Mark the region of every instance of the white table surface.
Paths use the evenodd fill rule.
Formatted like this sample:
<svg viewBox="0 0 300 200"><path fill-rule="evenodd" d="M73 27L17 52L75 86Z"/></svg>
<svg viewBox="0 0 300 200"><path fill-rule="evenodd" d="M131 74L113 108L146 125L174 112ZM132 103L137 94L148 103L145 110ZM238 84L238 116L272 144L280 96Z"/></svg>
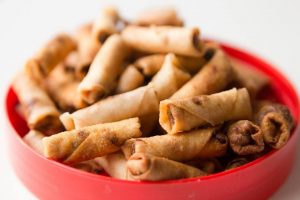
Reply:
<svg viewBox="0 0 300 200"><path fill-rule="evenodd" d="M201 27L203 35L229 42L256 53L277 66L286 74L299 90L300 86L300 38L300 1L296 0L250 0L246 1L232 0L220 1L216 0L196 1L162 1L157 0L143 1L139 0L131 1L101 1L97 0L81 1L64 1L54 0L48 1L26 0L0 0L0 78L1 106L0 125L1 129L0 136L0 199L17 200L30 200L35 198L22 184L14 174L8 160L5 147L6 143L4 136L5 132L5 126L3 106L4 95L8 85L13 76L22 66L25 60L37 50L51 36L60 31L69 31L78 25L94 18L103 5L116 5L124 16L130 18L143 8L165 5L174 5L180 12L189 26L195 25ZM273 195L272 200L293 200L300 199L300 160L299 155L292 173L280 190ZM300 152L300 146L297 151Z"/></svg>

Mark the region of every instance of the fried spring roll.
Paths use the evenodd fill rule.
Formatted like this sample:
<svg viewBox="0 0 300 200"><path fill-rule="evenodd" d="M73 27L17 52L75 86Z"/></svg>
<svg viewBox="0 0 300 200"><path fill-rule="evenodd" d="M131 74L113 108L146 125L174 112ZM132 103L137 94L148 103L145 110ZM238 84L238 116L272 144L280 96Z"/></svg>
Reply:
<svg viewBox="0 0 300 200"><path fill-rule="evenodd" d="M56 133L62 129L62 125L58 118L60 114L56 107L47 94L38 84L25 73L21 73L14 79L13 86L14 90L16 93L24 111L25 117L28 125L30 129L34 129L42 132L47 135L52 135L50 134Z"/></svg>
<svg viewBox="0 0 300 200"><path fill-rule="evenodd" d="M228 170L236 168L248 163L249 161L245 158L237 158L232 160L227 164L226 169L227 170Z"/></svg>
<svg viewBox="0 0 300 200"><path fill-rule="evenodd" d="M235 60L231 59L232 64L233 62L234 69L236 73L236 77L235 84L239 87L243 87L247 88L252 99L253 99L257 96L258 92L262 90L265 86L267 86L270 82L269 78L257 70L250 67L240 61Z"/></svg>
<svg viewBox="0 0 300 200"><path fill-rule="evenodd" d="M224 52L220 49L215 49L214 54L211 49L209 54L213 54L211 60L207 64L189 81L178 90L171 98L174 99L179 99L201 95L206 94L206 95L215 93L221 91L226 88L229 83L231 83L235 76L233 69L229 61Z"/></svg>
<svg viewBox="0 0 300 200"><path fill-rule="evenodd" d="M227 134L229 141L229 143L232 149L236 154L240 155L244 155L255 154L263 151L264 149L264 144L263 135L260 128L252 122L247 120L241 120L231 124L228 128Z"/></svg>
<svg viewBox="0 0 300 200"><path fill-rule="evenodd" d="M102 172L103 170L103 168L99 163L97 159L97 158L94 159L78 163L72 166L73 167L80 170L91 173L96 174L98 174Z"/></svg>
<svg viewBox="0 0 300 200"><path fill-rule="evenodd" d="M190 75L179 68L179 64L177 59L175 55L173 54L168 54L165 58L165 60L162 67L159 72L155 75L151 81L153 85L159 99L159 100L163 100L170 97L171 96L183 85L192 77Z"/></svg>
<svg viewBox="0 0 300 200"><path fill-rule="evenodd" d="M56 66L62 61L63 61L70 52L76 49L76 43L69 35L65 34L60 34L54 38L45 45L33 58L29 59L27 63L25 65L25 71L34 78L39 81L48 76L48 75L54 68Z"/></svg>
<svg viewBox="0 0 300 200"><path fill-rule="evenodd" d="M98 39L101 43L105 43L104 42L109 36L118 32L117 23L119 19L119 15L115 7L105 7L101 12L100 16L97 19L94 23L92 31L92 35L93 37Z"/></svg>
<svg viewBox="0 0 300 200"><path fill-rule="evenodd" d="M77 88L79 84L79 82L74 78L72 74L69 73L64 70L64 66L59 66L54 69L46 79L45 82L45 87L48 93L58 106L62 111L73 111L75 108L73 102L74 97L76 94Z"/></svg>
<svg viewBox="0 0 300 200"><path fill-rule="evenodd" d="M154 55L145 56L138 59L134 62L134 66L135 66L142 71L142 73L146 76L152 76L156 74L161 68L163 64L165 58L165 54L152 54Z"/></svg>
<svg viewBox="0 0 300 200"><path fill-rule="evenodd" d="M294 122L291 114L289 110L286 106L279 104L268 102L264 102L259 104L256 109L257 110L255 114L255 119L257 123L260 127L261 128L265 143L273 148L278 149L285 145L289 138L291 133L290 132L294 125Z"/></svg>
<svg viewBox="0 0 300 200"><path fill-rule="evenodd" d="M34 130L30 130L23 138L26 143L33 149L38 153L42 155L44 150L42 140L45 136L44 134L38 131Z"/></svg>
<svg viewBox="0 0 300 200"><path fill-rule="evenodd" d="M154 155L140 153L136 153L130 157L127 163L128 170L129 176L135 180L148 181L154 181L165 180L176 179L187 178L198 177L207 175L207 173L191 166L178 162L170 160L165 158L153 156Z"/></svg>
<svg viewBox="0 0 300 200"><path fill-rule="evenodd" d="M82 100L89 104L93 104L100 99L114 90L117 84L117 78L122 70L122 65L125 59L129 54L130 50L124 43L119 35L113 35L108 39L97 54L89 69L88 73L85 77L80 84L78 88L79 95Z"/></svg>
<svg viewBox="0 0 300 200"><path fill-rule="evenodd" d="M179 99L170 99L160 102L160 110L159 121L162 127L170 134L172 134L193 129L193 128L198 127L209 124L214 126L223 123L224 121L244 119L250 119L252 115L252 109L250 99L246 88L236 90L236 88L222 92L209 95L204 95L196 96L191 98Z"/></svg>
<svg viewBox="0 0 300 200"><path fill-rule="evenodd" d="M135 89L143 85L144 81L144 76L135 66L131 65L129 65L122 74L120 78L117 86L116 91L117 94L127 92Z"/></svg>
<svg viewBox="0 0 300 200"><path fill-rule="evenodd" d="M161 26L157 27L155 26L149 27L127 26L122 32L122 37L127 44L133 48L140 51L151 53L173 53L181 55L191 56L198 57L202 55L201 46L201 42L199 38L200 32L198 28L185 28L181 27Z"/></svg>
<svg viewBox="0 0 300 200"><path fill-rule="evenodd" d="M140 26L148 26L153 25L162 26L166 25L173 26L183 26L183 22L179 17L177 14L175 9L174 8L166 7L164 8L148 10L147 10L140 14L138 16L134 21L133 23Z"/></svg>
<svg viewBox="0 0 300 200"><path fill-rule="evenodd" d="M81 129L63 132L43 139L44 153L47 158L55 160L60 161L66 164L74 164L89 160L94 158L103 156L112 153L117 152L125 141L131 138L141 136L140 125L138 118L133 118L125 120L111 123L99 124L82 128Z"/></svg>
<svg viewBox="0 0 300 200"><path fill-rule="evenodd" d="M165 135L155 136L143 138L130 139L126 141L122 147L124 154L127 159L134 153L144 153L151 154L156 156L163 157L173 160L178 161L187 161L198 158L209 158L221 156L225 154L227 150L228 143L227 138L224 134L220 133L216 128L208 128L204 129L201 129L179 134L173 135Z"/></svg>
<svg viewBox="0 0 300 200"><path fill-rule="evenodd" d="M111 96L83 109L81 109L71 114L64 114L61 119L67 130L75 129L79 128L100 123L112 122L133 117L138 117L146 115L151 113L158 112L159 102L152 85L151 84L146 86L138 88L132 91L113 96Z"/></svg>
<svg viewBox="0 0 300 200"><path fill-rule="evenodd" d="M119 179L128 180L128 172L127 167L126 165L127 161L124 156L122 152L118 152L116 153L107 155L103 157L96 158L97 162L102 166L106 173L110 175L111 177Z"/></svg>

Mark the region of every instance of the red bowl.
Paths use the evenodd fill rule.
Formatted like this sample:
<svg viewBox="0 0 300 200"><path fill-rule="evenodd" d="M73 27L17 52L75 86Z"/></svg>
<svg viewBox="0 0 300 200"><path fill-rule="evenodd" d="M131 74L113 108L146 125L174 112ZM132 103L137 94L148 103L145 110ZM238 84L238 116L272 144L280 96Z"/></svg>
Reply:
<svg viewBox="0 0 300 200"><path fill-rule="evenodd" d="M296 93L290 82L278 71L269 64L257 57L250 54L227 45L222 45L223 49L233 58L244 61L251 67L256 68L270 77L272 82L269 90L264 92L264 95L275 99L287 105L291 110L297 125L288 143L282 148L276 151L274 150L260 158L241 167L231 170L200 178L196 178L177 180L158 182L134 182L114 179L106 176L91 174L74 169L54 161L48 160L35 152L22 140L22 136L27 133L28 129L25 122L16 112L15 107L18 101L14 91L10 88L7 95L6 102L6 107L8 123L8 130L9 151L12 164L16 173L27 188L40 199L121 199L141 199L145 200L156 199L241 199L265 199L271 196L280 186L284 182L291 170L294 164L297 142L300 129L298 124L299 118L299 101Z"/></svg>

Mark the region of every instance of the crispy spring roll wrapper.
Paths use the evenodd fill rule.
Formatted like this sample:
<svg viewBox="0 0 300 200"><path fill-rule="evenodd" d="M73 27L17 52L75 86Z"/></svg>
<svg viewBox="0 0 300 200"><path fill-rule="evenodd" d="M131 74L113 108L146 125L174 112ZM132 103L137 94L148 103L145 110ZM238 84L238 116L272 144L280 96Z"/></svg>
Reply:
<svg viewBox="0 0 300 200"><path fill-rule="evenodd" d="M135 66L131 65L129 65L124 71L123 73L122 73L117 86L116 91L117 94L127 92L135 89L143 85L145 80L144 76Z"/></svg>
<svg viewBox="0 0 300 200"><path fill-rule="evenodd" d="M70 52L76 49L76 44L75 40L68 35L66 34L59 34L45 45L33 58L29 59L27 63L25 65L25 69L26 73L27 73L37 80L44 80L42 79L48 76L48 75L54 68L56 66L62 61L63 61Z"/></svg>
<svg viewBox="0 0 300 200"><path fill-rule="evenodd" d="M241 166L248 163L249 162L246 158L240 157L242 158L236 158L232 160L227 164L226 169L227 170L233 169Z"/></svg>
<svg viewBox="0 0 300 200"><path fill-rule="evenodd" d="M38 153L42 155L43 155L43 149L44 151L42 140L45 136L44 134L38 131L34 130L30 130L23 138L26 143Z"/></svg>
<svg viewBox="0 0 300 200"><path fill-rule="evenodd" d="M90 126L75 130L70 131L66 131L43 139L44 153L47 158L63 162L63 163L72 165L80 162L89 160L94 158L99 157L112 153L117 152L125 141L131 138L140 137L142 134L140 130L140 124L138 118L132 118L130 119L124 120L116 122L101 124Z"/></svg>
<svg viewBox="0 0 300 200"><path fill-rule="evenodd" d="M104 42L109 36L118 32L117 24L119 19L119 15L117 10L116 9L116 8L109 6L111 7L106 7L101 11L100 15L93 24L92 33L93 38L97 38L101 43L105 43Z"/></svg>
<svg viewBox="0 0 300 200"><path fill-rule="evenodd" d="M73 167L80 170L91 173L96 174L98 174L102 172L103 170L103 168L98 161L96 157L95 159L90 160L78 163L72 166Z"/></svg>
<svg viewBox="0 0 300 200"><path fill-rule="evenodd" d="M238 87L243 87L247 88L252 99L254 99L260 91L270 83L270 79L266 76L257 70L240 61L233 59L231 59L231 63L233 64L234 69L236 73L236 79L233 83Z"/></svg>
<svg viewBox="0 0 300 200"><path fill-rule="evenodd" d="M211 159L199 159L187 162L184 164L190 165L199 169L209 174L212 174L217 172L221 170L222 168L220 163L217 159L213 158L209 158Z"/></svg>
<svg viewBox="0 0 300 200"><path fill-rule="evenodd" d="M74 98L76 94L77 88L79 84L79 82L74 78L73 74L66 72L63 65L56 67L49 75L45 80L44 84L46 89L48 93L58 106L62 111L73 111L75 108L73 104Z"/></svg>
<svg viewBox="0 0 300 200"><path fill-rule="evenodd" d="M135 49L143 52L154 53L172 53L189 56L200 57L202 54L202 47L201 42L199 38L200 32L198 28L189 28L166 26L155 26L147 27L131 26L127 26L121 33L122 37L126 43L130 46Z"/></svg>
<svg viewBox="0 0 300 200"><path fill-rule="evenodd" d="M133 117L138 117L153 113L158 112L159 102L152 85L150 83L149 85L135 89L135 90L117 95L108 97L88 107L79 110L71 114L66 113L61 117L62 121L65 126L67 130L76 129L100 123L112 122L121 120Z"/></svg>
<svg viewBox="0 0 300 200"><path fill-rule="evenodd" d="M117 78L122 70L122 65L124 61L129 54L130 50L119 35L115 34L108 38L108 39L97 54L89 69L88 73L85 77L80 84L78 88L78 94L82 100L89 104L93 104L98 100L110 93L114 90L117 84Z"/></svg>
<svg viewBox="0 0 300 200"><path fill-rule="evenodd" d="M289 110L286 106L279 104L268 102L260 102L256 107L255 120L260 127L261 128L265 143L273 148L278 149L285 145L289 138L291 133L291 129L294 127L294 122L291 114Z"/></svg>
<svg viewBox="0 0 300 200"><path fill-rule="evenodd" d="M136 19L134 20L133 24L135 24L141 26L150 26L152 25L163 26L167 25L172 26L183 26L183 22L182 19L180 19L176 12L176 11L174 8L166 7L164 8L163 8L147 10L138 15Z"/></svg>
<svg viewBox="0 0 300 200"><path fill-rule="evenodd" d="M218 131L217 128L206 128L204 129L200 129L174 135L162 135L142 138L130 139L126 141L122 147L124 154L127 159L134 153L144 153L151 154L156 156L163 157L173 160L178 161L189 161L193 159L200 158L209 158L221 156L225 154L227 150L228 143L226 135L223 134Z"/></svg>
<svg viewBox="0 0 300 200"><path fill-rule="evenodd" d="M142 57L138 59L134 62L134 66L135 66L142 71L142 73L146 76L152 76L156 74L161 68L163 64L165 58L165 54L152 54L154 55L150 55Z"/></svg>
<svg viewBox="0 0 300 200"><path fill-rule="evenodd" d="M160 102L160 110L159 121L162 127L170 134L186 131L190 130L196 127L200 127L209 124L214 126L230 120L250 119L252 116L252 109L249 95L246 88L236 90L238 89L233 88L233 89L210 95L202 95L189 98L181 99L169 99Z"/></svg>
<svg viewBox="0 0 300 200"><path fill-rule="evenodd" d="M127 161L125 158L125 157L122 152L119 152L111 154L101 157L95 159L103 168L107 174L114 178L126 180L128 180L128 172L127 167L126 165Z"/></svg>
<svg viewBox="0 0 300 200"><path fill-rule="evenodd" d="M215 93L221 91L226 88L228 84L232 82L235 77L235 74L233 68L224 52L220 49L215 49L213 54L211 49L208 57L212 57L210 61L189 81L178 90L171 98L174 99L179 99L201 95L206 94L206 95Z"/></svg>
<svg viewBox="0 0 300 200"><path fill-rule="evenodd" d="M255 154L263 151L264 149L264 144L263 135L261 129L256 125L252 122L248 120L240 120L228 126L227 134L231 148L236 154L241 155L246 155Z"/></svg>
<svg viewBox="0 0 300 200"><path fill-rule="evenodd" d="M13 85L14 90L17 95L21 105L24 110L25 118L30 129L34 129L42 132L47 135L51 135L51 134L59 132L63 129L62 125L59 119L60 112L57 109L52 101L47 94L45 90L40 87L39 84L25 73L21 71L14 80Z"/></svg>
<svg viewBox="0 0 300 200"><path fill-rule="evenodd" d="M153 85L159 99L159 100L163 100L168 98L174 94L178 89L188 81L191 77L188 73L180 69L178 61L175 55L173 54L168 54L165 58L165 60L162 67L159 72L155 75L151 81Z"/></svg>
<svg viewBox="0 0 300 200"><path fill-rule="evenodd" d="M159 157L153 155L141 153L136 153L130 157L127 163L128 170L129 176L135 180L148 181L153 181L166 180L186 178L198 177L207 175L207 173L196 168L182 163L170 160L165 158Z"/></svg>

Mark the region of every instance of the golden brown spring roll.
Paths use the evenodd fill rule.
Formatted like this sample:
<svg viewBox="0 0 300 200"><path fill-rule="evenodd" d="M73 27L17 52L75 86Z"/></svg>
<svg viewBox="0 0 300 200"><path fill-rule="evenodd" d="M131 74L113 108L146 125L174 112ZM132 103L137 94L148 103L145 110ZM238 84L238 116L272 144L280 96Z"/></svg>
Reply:
<svg viewBox="0 0 300 200"><path fill-rule="evenodd" d="M263 135L261 129L256 125L252 122L247 120L241 120L229 125L227 132L227 134L229 141L229 143L232 149L236 154L240 155L244 155L255 154L263 151L264 149L264 144Z"/></svg>
<svg viewBox="0 0 300 200"><path fill-rule="evenodd" d="M175 8L165 7L163 8L153 9L144 11L140 14L138 16L134 21L133 24L135 24L141 26L148 26L153 25L162 26L166 25L173 26L183 26L183 22L179 17L177 14Z"/></svg>
<svg viewBox="0 0 300 200"><path fill-rule="evenodd" d="M192 56L198 57L202 55L202 47L201 42L199 38L200 32L198 28L189 28L166 26L155 26L147 27L131 26L127 26L122 32L122 37L126 43L130 46L135 49L143 52L154 53L173 53L181 55Z"/></svg>
<svg viewBox="0 0 300 200"><path fill-rule="evenodd" d="M179 68L179 64L177 59L175 55L173 54L168 54L165 58L165 60L162 67L159 72L155 75L151 81L153 85L159 99L159 100L163 100L170 97L171 96L183 85L192 77L190 75Z"/></svg>
<svg viewBox="0 0 300 200"><path fill-rule="evenodd" d="M45 80L45 87L47 91L50 96L55 102L62 111L67 111L72 112L75 108L73 104L74 99L79 83L78 81L74 79L73 74L71 74L65 71L63 66L58 66L53 70Z"/></svg>
<svg viewBox="0 0 300 200"><path fill-rule="evenodd" d="M87 74L80 84L78 88L78 94L82 100L89 104L92 104L106 95L112 92L115 88L117 84L117 78L122 70L122 65L125 59L129 54L130 50L119 35L115 34L117 35L110 36L101 49L97 54Z"/></svg>
<svg viewBox="0 0 300 200"><path fill-rule="evenodd" d="M122 152L118 152L116 153L110 154L103 157L96 158L97 162L101 165L107 174L114 178L126 180L128 180L128 172L127 167L126 165L127 161L125 158L125 157Z"/></svg>
<svg viewBox="0 0 300 200"><path fill-rule="evenodd" d="M231 59L234 69L236 73L236 79L233 83L238 87L246 87L252 99L254 99L258 93L262 89L270 83L270 81L268 77L257 70L240 61L233 59Z"/></svg>
<svg viewBox="0 0 300 200"><path fill-rule="evenodd" d="M126 141L122 148L123 153L127 159L134 153L146 153L161 157L164 157L172 160L179 161L187 161L198 158L209 158L221 156L226 153L228 144L227 137L215 128L207 128L203 129L194 130L189 132L173 135L165 135L155 136L143 138L130 139Z"/></svg>
<svg viewBox="0 0 300 200"><path fill-rule="evenodd" d="M30 130L23 138L26 143L33 149L38 153L42 155L43 155L43 149L44 151L42 140L45 136L44 134L38 131L34 130Z"/></svg>
<svg viewBox="0 0 300 200"><path fill-rule="evenodd" d="M123 73L122 73L117 86L116 91L117 94L127 92L135 89L143 85L144 81L144 76L135 66L131 65L129 65L124 71Z"/></svg>
<svg viewBox="0 0 300 200"><path fill-rule="evenodd" d="M95 159L90 160L78 163L72 166L73 167L80 170L91 173L96 174L98 174L102 172L103 170L103 168L98 161L96 157Z"/></svg>
<svg viewBox="0 0 300 200"><path fill-rule="evenodd" d="M141 135L139 119L137 118L133 118L125 120L111 123L99 124L82 128L77 130L67 131L48 137L43 138L44 154L47 158L55 160L60 161L67 164L75 164L84 161L99 157L112 153L117 152L125 141L131 138L140 137Z"/></svg>
<svg viewBox="0 0 300 200"><path fill-rule="evenodd" d="M163 64L165 58L165 54L152 54L154 55L150 55L142 57L138 59L134 62L134 66L135 66L142 71L142 73L146 76L152 76L156 74L161 68Z"/></svg>
<svg viewBox="0 0 300 200"><path fill-rule="evenodd" d="M62 61L63 61L70 52L76 49L76 44L75 40L70 37L69 35L65 34L59 34L45 45L33 58L29 59L25 65L26 74L27 73L37 80L44 80L42 79L48 76L48 75L53 69L56 66Z"/></svg>
<svg viewBox="0 0 300 200"><path fill-rule="evenodd" d="M209 159L199 159L187 162L184 164L190 165L199 169L209 174L215 173L221 170L221 168L222 168L220 163L217 159L211 158Z"/></svg>
<svg viewBox="0 0 300 200"><path fill-rule="evenodd" d="M233 88L233 89L210 95L202 95L189 98L181 99L169 99L160 102L160 110L159 121L161 125L169 134L173 134L178 132L187 131L192 129L198 127L209 124L214 126L230 120L250 119L252 115L252 109L250 99L246 88L236 90L238 89Z"/></svg>
<svg viewBox="0 0 300 200"><path fill-rule="evenodd" d="M242 158L237 158L232 160L227 164L226 169L227 170L233 169L241 166L248 163L249 162L246 158L240 157Z"/></svg>
<svg viewBox="0 0 300 200"><path fill-rule="evenodd" d="M257 106L255 115L255 119L257 123L261 128L265 143L273 148L278 149L285 145L289 138L291 133L291 129L294 127L294 122L291 114L289 110L286 106L279 104L268 102L263 102L258 105Z"/></svg>
<svg viewBox="0 0 300 200"><path fill-rule="evenodd" d="M206 95L215 93L221 91L226 88L229 83L231 83L235 76L233 69L227 57L224 52L220 49L215 49L211 59L193 78L180 88L171 98L174 99L179 99L201 95L206 94Z"/></svg>
<svg viewBox="0 0 300 200"><path fill-rule="evenodd" d="M153 181L166 180L186 178L198 177L207 175L207 173L196 168L179 162L174 161L164 158L142 153L136 153L130 157L127 163L128 170L129 176L135 180L148 181Z"/></svg>
<svg viewBox="0 0 300 200"><path fill-rule="evenodd" d="M30 129L34 129L42 132L47 135L52 135L50 134L56 133L62 129L62 125L58 118L60 114L56 107L47 94L34 80L25 73L22 72L18 74L13 83L13 88L17 95L21 105L24 110L25 117L28 125Z"/></svg>
<svg viewBox="0 0 300 200"><path fill-rule="evenodd" d="M111 96L83 109L81 109L71 114L63 114L62 121L65 126L67 130L75 129L100 123L112 122L133 117L138 117L146 115L151 113L158 112L159 102L152 85L151 84L146 86L138 88L132 91L113 96Z"/></svg>
<svg viewBox="0 0 300 200"><path fill-rule="evenodd" d="M109 36L118 32L117 23L119 19L119 15L115 7L106 7L101 11L100 15L94 23L93 25L92 34L93 38L97 38L101 43L105 43L104 42Z"/></svg>

